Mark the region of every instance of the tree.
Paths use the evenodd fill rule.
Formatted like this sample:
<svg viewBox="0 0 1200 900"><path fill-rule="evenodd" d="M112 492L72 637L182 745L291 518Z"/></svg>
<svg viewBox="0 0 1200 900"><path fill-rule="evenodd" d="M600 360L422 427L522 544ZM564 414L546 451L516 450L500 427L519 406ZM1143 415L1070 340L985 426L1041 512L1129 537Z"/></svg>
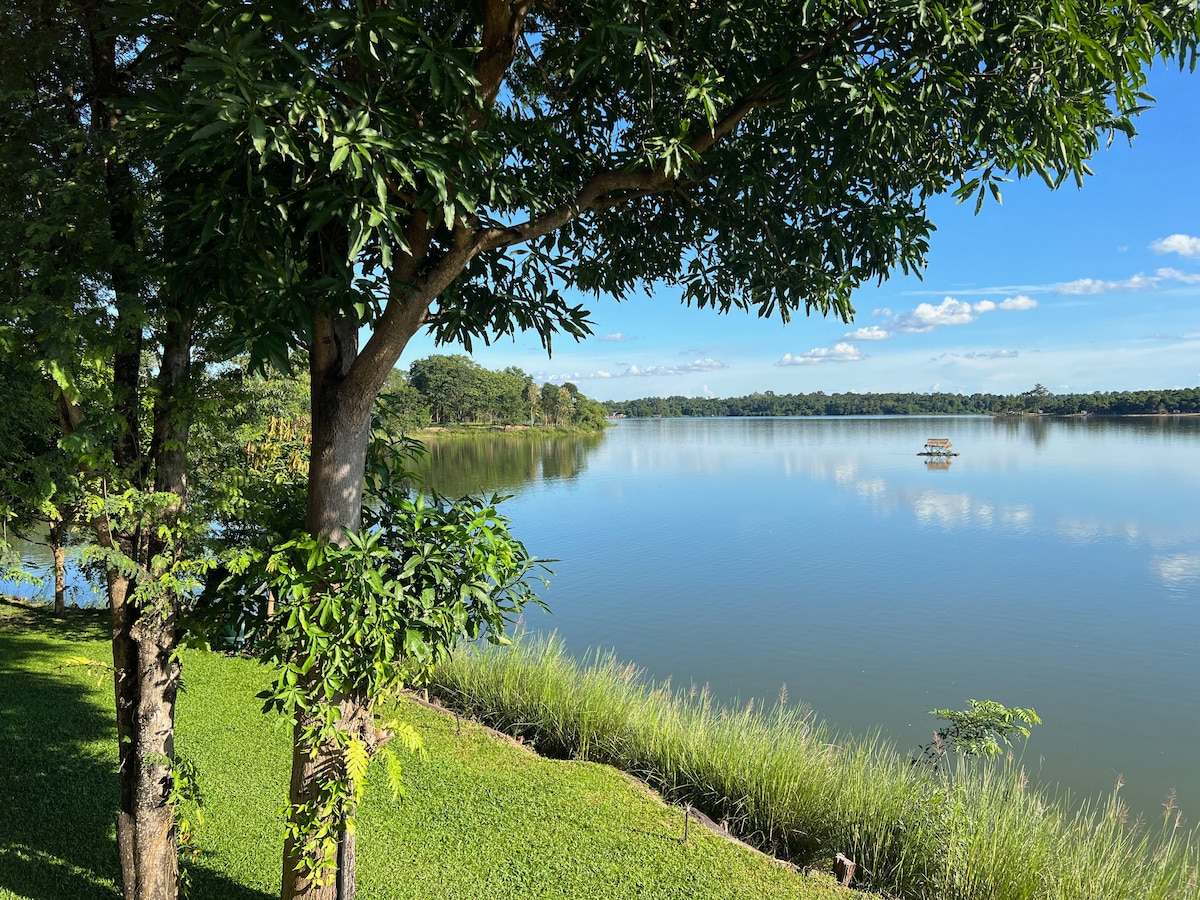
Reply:
<svg viewBox="0 0 1200 900"><path fill-rule="evenodd" d="M1034 388L1021 394L1020 397L1023 408L1027 410L1034 409L1039 409L1043 401L1051 397L1053 395L1043 384L1037 383Z"/></svg>
<svg viewBox="0 0 1200 900"><path fill-rule="evenodd" d="M34 1L0 8L0 344L18 348L40 375L45 399L55 405L60 470L73 472L85 494L82 516L102 562L112 617L114 687L121 793L116 834L125 899L174 898L177 890L176 833L172 807L173 721L179 670L176 651L180 601L196 585L197 568L187 552L186 499L190 385L204 279L194 270L186 282L172 278L177 218L163 215L159 200L172 168L148 156L144 129L130 125L135 93L177 72L178 56L151 42L145 29L120 19L116 3ZM177 49L193 7L175 5L172 43Z"/></svg>
<svg viewBox="0 0 1200 900"><path fill-rule="evenodd" d="M425 397L430 405L433 421L440 423L461 422L483 405L486 394L484 369L463 354L450 356L437 355L413 362L409 370L409 383Z"/></svg>
<svg viewBox="0 0 1200 900"><path fill-rule="evenodd" d="M551 382L546 382L541 387L538 404L542 412L543 424L559 424L562 415L561 404L562 399L559 386Z"/></svg>
<svg viewBox="0 0 1200 900"><path fill-rule="evenodd" d="M382 414L387 422L393 429L404 433L425 428L431 423L431 410L427 400L408 380L402 371L394 369L387 381L380 396Z"/></svg>
<svg viewBox="0 0 1200 900"><path fill-rule="evenodd" d="M230 315L256 359L283 360L292 348L307 347L314 422L306 526L312 536L339 546L358 530L371 405L413 335L428 327L440 341L471 343L532 329L549 348L553 335L585 336L588 312L565 298L564 289L624 297L648 281L679 289L689 305L789 317L800 310L851 318L856 286L923 265L930 228L926 201L942 191L983 203L1007 176L1083 181L1089 156L1116 133L1132 134L1131 116L1145 103L1143 69L1156 56L1194 62L1198 13L1187 3L1053 1L1033 11L998 4L753 2L742 4L600 0L569 5L529 0L485 0L477 4L232 4L210 7L209 30L171 95L155 99L161 125L176 138L177 155L211 190L191 195L198 234L192 256L220 259ZM294 809L313 800L319 768L339 764L336 749L306 747L298 725L291 792ZM295 842L285 850L284 897L351 895L352 872L327 887L302 876Z"/></svg>
<svg viewBox="0 0 1200 900"><path fill-rule="evenodd" d="M1033 708L1009 707L992 700L978 701L970 698L966 710L936 709L929 713L948 722L934 731L932 742L921 746L921 756L913 762L920 762L944 772L943 766L948 764L947 755L953 752L965 759L999 757L1006 747L1011 747L1014 737L1029 739L1031 727L1041 724L1041 719Z"/></svg>
<svg viewBox="0 0 1200 900"><path fill-rule="evenodd" d="M529 417L528 422L531 427L535 422L536 410L539 397L539 389L536 384L532 379L528 379L525 383L524 390L524 397L529 409Z"/></svg>

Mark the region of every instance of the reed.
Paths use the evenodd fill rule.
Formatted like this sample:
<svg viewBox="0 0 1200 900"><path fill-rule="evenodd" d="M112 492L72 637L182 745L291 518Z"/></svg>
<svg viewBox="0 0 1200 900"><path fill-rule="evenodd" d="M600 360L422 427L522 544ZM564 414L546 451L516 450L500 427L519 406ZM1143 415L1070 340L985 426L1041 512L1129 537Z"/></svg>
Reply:
<svg viewBox="0 0 1200 900"><path fill-rule="evenodd" d="M880 737L851 738L838 735L803 709L786 706L786 698L767 708L721 706L703 689L680 690L647 681L637 669L601 652L580 663L568 657L558 639L523 639L511 648L466 649L435 673L432 688L446 705L524 740L544 754L606 763L643 779L673 802L695 806L752 844L798 864L827 866L837 851L857 861L860 886L902 897L1076 900L1189 900L1200 897L1200 837L1169 807L1160 827L1128 822L1119 795L1072 810L1067 798L1056 798L1029 784L1018 762L960 764L949 775L915 764Z"/></svg>

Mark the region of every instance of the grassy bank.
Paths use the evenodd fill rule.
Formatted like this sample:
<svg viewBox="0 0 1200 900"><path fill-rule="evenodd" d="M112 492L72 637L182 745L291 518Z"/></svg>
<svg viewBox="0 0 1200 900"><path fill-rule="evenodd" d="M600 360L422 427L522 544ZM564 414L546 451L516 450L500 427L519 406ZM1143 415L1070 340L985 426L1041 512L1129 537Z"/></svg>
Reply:
<svg viewBox="0 0 1200 900"><path fill-rule="evenodd" d="M880 740L844 741L812 719L784 706L765 711L720 709L701 693L683 694L642 682L632 669L604 656L585 666L567 658L557 644L529 642L508 650L465 653L438 672L436 690L450 705L497 728L515 733L547 754L604 762L638 775L674 801L693 803L753 842L798 863L824 866L836 851L853 857L872 888L904 896L999 900L1129 900L1154 898L1188 900L1200 897L1200 837L1169 810L1160 822L1131 823L1116 797L1074 812L1028 785L1018 764L960 768L951 780L935 778Z"/></svg>
<svg viewBox="0 0 1200 900"><path fill-rule="evenodd" d="M849 895L826 878L800 875L700 829L682 843L682 815L612 768L593 763L552 761L455 717L402 700L397 714L416 725L426 741L428 756L405 761L406 798L394 803L378 773L359 820L359 896L367 900L402 898L718 898L767 897L827 900ZM109 658L103 613L79 613L56 622L47 613L0 603L0 900L81 900L118 898L113 822L117 794L111 679L84 665L61 665L69 657ZM184 655L185 686L178 708L178 747L198 766L205 799L204 822L196 827L192 897L219 900L266 900L277 895L283 829L276 813L285 799L290 753L290 730L259 713L254 694L264 686L267 673L252 661L191 652Z"/></svg>

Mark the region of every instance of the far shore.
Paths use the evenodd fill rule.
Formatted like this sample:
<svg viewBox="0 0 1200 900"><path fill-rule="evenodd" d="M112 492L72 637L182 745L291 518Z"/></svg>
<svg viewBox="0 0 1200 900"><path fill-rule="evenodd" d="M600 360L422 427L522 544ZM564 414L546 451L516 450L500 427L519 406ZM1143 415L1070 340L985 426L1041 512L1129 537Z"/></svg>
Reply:
<svg viewBox="0 0 1200 900"><path fill-rule="evenodd" d="M992 413L992 417L1031 418L1167 418L1200 417L1200 412L1188 412L1124 413L1083 413Z"/></svg>

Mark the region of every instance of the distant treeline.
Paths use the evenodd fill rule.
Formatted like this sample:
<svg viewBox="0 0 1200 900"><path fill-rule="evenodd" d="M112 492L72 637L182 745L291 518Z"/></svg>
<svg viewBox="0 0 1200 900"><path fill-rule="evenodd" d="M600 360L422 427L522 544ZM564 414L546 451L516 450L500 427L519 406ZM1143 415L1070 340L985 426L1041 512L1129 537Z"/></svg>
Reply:
<svg viewBox="0 0 1200 900"><path fill-rule="evenodd" d="M737 398L653 397L627 401L605 401L603 405L609 413L634 418L656 417L804 416L971 414L1014 414L1038 412L1053 415L1071 415L1085 412L1097 415L1120 415L1183 412L1200 412L1200 388L1089 393L1055 395L1039 385L1030 391L1018 395L933 393L833 393L778 394L771 392L755 393Z"/></svg>
<svg viewBox="0 0 1200 900"><path fill-rule="evenodd" d="M381 398L384 414L410 428L438 425L475 423L511 425L540 425L591 430L605 427L606 412L598 402L582 394L574 384L537 384L531 376L514 366L498 371L486 369L464 355L435 355L413 362L407 372L394 370Z"/></svg>

